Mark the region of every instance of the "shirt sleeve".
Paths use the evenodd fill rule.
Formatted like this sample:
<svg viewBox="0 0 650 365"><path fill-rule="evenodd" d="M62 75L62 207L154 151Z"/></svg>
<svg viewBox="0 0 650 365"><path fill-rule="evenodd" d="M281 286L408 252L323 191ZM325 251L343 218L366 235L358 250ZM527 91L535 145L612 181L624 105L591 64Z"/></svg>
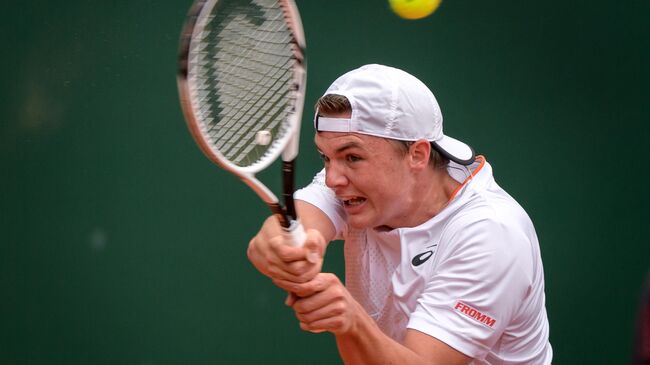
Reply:
<svg viewBox="0 0 650 365"><path fill-rule="evenodd" d="M346 215L341 201L336 198L334 192L325 185L325 170L323 169L317 173L310 184L303 188L296 191L294 194L295 199L304 201L317 207L327 215L333 224L336 230L336 235L335 239L341 239L346 225Z"/></svg>
<svg viewBox="0 0 650 365"><path fill-rule="evenodd" d="M500 222L488 216L484 216L465 217L451 222L442 236L437 257L438 264L433 267L423 293L418 299L416 307L409 320L408 327L430 335L471 357L478 359L484 359L502 335L511 318L516 315L518 306L531 288L529 271L521 265L518 255L524 254L520 248L527 246L527 238L515 230L509 230Z"/></svg>

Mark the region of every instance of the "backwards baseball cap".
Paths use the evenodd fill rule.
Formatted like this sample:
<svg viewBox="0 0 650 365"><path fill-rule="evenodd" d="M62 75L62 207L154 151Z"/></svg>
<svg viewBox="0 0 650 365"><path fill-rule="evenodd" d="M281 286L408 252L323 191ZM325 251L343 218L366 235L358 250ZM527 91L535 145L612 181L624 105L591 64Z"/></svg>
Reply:
<svg viewBox="0 0 650 365"><path fill-rule="evenodd" d="M341 76L333 82L324 95L333 94L344 96L349 100L352 109L350 118L331 118L320 116L317 109L314 122L317 131L356 133L404 141L428 140L437 151L447 158L462 165L468 165L474 162L475 156L471 147L460 141L443 134L442 115L438 104L433 94L425 84L407 72L391 67L375 64L370 64L351 71Z"/></svg>

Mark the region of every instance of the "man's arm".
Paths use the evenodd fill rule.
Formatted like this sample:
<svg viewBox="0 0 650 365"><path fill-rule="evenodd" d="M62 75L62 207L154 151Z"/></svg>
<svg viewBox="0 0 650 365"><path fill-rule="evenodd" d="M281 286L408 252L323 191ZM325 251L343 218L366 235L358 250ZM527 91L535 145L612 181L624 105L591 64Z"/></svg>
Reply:
<svg viewBox="0 0 650 365"><path fill-rule="evenodd" d="M335 275L326 273L321 273L308 283L293 283L280 280L275 282L281 287L295 293L287 302L294 310L303 330L317 333L327 331L331 332L335 335L340 355L346 365L396 364L433 365L441 364L462 365L470 363L471 358L433 337L415 330L408 330L403 343L398 343L383 333L358 302L353 299L351 295Z"/></svg>
<svg viewBox="0 0 650 365"><path fill-rule="evenodd" d="M307 202L300 200L295 201L298 217L306 230L313 229L317 230L322 235L326 242L329 242L334 239L336 232L334 225L326 214L319 208Z"/></svg>
<svg viewBox="0 0 650 365"><path fill-rule="evenodd" d="M441 365L467 365L472 359L441 341L419 331L408 329L403 344L398 343L382 333L370 318L371 323L361 325L357 330L349 334L335 336L340 355L346 365L367 364L365 365L386 364Z"/></svg>

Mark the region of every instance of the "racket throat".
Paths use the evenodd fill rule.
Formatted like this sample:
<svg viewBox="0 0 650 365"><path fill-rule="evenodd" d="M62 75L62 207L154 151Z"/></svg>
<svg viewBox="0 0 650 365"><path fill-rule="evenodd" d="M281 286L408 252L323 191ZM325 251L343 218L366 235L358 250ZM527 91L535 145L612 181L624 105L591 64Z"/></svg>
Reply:
<svg viewBox="0 0 650 365"><path fill-rule="evenodd" d="M288 229L291 225L292 220L286 213L284 208L278 203L273 203L275 204L269 204L269 206L272 212L277 218L283 228Z"/></svg>
<svg viewBox="0 0 650 365"><path fill-rule="evenodd" d="M283 161L282 165L283 181L283 197L285 208L285 212L290 220L296 220L297 216L293 197L294 187L294 179L295 163L295 159L289 161Z"/></svg>

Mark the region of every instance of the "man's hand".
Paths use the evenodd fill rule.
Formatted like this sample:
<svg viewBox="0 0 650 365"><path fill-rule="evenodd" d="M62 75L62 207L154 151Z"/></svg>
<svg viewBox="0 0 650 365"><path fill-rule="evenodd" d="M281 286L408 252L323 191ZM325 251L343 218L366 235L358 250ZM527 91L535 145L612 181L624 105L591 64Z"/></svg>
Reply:
<svg viewBox="0 0 650 365"><path fill-rule="evenodd" d="M308 282L320 272L327 243L319 231L312 229L306 231L306 241L302 247L294 247L291 236L281 228L276 218L271 216L264 223L257 235L250 241L247 252L248 258L258 271L274 280L281 280L289 282L300 283Z"/></svg>
<svg viewBox="0 0 650 365"><path fill-rule="evenodd" d="M368 316L359 303L355 301L341 282L333 273L320 273L307 283L299 283L282 280L274 280L275 284L293 293L287 300L286 304L293 308L300 323L301 329L315 333L329 331L337 335L345 333L351 330L359 318Z"/></svg>
<svg viewBox="0 0 650 365"><path fill-rule="evenodd" d="M301 329L315 333L329 331L335 335L340 354L344 363L353 365L390 364L435 365L439 364L452 365L466 365L471 362L471 358L432 336L412 329L407 329L403 342L399 343L385 335L357 301L353 299L351 295L335 275L327 273L320 273L311 281L304 283L296 283L279 280L273 280L278 285L293 293L288 298L286 304L293 308L300 323Z"/></svg>

